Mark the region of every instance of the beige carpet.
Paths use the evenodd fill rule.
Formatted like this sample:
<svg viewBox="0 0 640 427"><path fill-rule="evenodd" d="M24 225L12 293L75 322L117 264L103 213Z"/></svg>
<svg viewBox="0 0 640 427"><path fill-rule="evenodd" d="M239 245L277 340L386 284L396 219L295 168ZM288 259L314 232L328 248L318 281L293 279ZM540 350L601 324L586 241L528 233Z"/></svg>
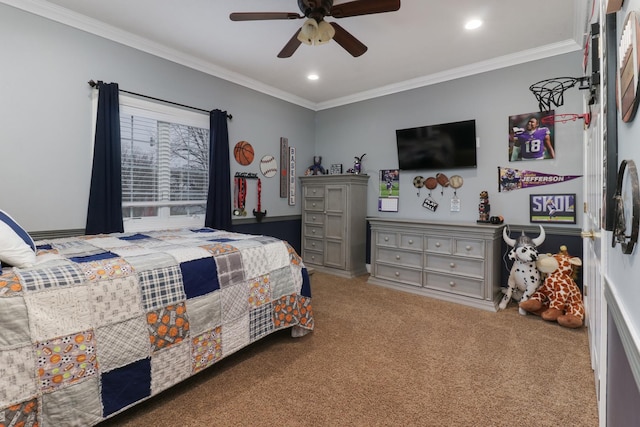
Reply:
<svg viewBox="0 0 640 427"><path fill-rule="evenodd" d="M295 339L286 331L281 331L227 358L193 378L105 422L100 426L465 426L598 426L598 421L593 372L590 366L587 331L566 329L533 316L520 316L514 304L504 311L494 313L367 284L365 276L349 280L317 272L311 278L316 330L306 337Z"/></svg>

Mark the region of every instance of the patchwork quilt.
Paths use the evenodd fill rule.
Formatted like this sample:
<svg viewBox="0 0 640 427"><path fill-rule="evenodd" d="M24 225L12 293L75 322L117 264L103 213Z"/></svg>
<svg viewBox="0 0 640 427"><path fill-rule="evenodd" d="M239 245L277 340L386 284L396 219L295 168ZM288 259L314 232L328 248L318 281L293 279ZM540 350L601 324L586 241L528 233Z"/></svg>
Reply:
<svg viewBox="0 0 640 427"><path fill-rule="evenodd" d="M282 328L292 328L292 335L300 336L314 329L309 277L300 257L288 243L271 237L240 234L205 228L89 236L39 241L36 266L28 268L4 268L0 278L0 426L90 426L164 390L257 340Z"/></svg>

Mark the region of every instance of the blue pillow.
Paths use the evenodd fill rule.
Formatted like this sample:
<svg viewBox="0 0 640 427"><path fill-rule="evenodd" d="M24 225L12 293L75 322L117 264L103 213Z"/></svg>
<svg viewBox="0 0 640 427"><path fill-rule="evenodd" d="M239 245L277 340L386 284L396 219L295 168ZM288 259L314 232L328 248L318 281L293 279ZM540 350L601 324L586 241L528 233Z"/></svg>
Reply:
<svg viewBox="0 0 640 427"><path fill-rule="evenodd" d="M12 266L19 267L28 267L34 264L36 259L36 245L31 237L13 218L4 211L0 210L0 261Z"/></svg>

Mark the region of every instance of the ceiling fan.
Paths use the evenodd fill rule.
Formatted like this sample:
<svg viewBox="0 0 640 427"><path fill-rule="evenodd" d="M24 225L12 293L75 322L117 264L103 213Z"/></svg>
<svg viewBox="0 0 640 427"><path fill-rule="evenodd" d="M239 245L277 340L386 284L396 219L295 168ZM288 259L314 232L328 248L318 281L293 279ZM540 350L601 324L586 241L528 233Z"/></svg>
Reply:
<svg viewBox="0 0 640 427"><path fill-rule="evenodd" d="M357 57L367 52L367 47L342 27L334 22L327 23L324 19L326 17L341 18L380 13L396 11L400 9L400 0L357 0L335 5L333 0L297 0L298 6L303 15L293 12L245 12L231 13L229 18L233 21L274 20L298 19L307 18L303 25L291 38L277 56L281 58L290 58L302 42L309 45L327 43L332 39L353 56Z"/></svg>

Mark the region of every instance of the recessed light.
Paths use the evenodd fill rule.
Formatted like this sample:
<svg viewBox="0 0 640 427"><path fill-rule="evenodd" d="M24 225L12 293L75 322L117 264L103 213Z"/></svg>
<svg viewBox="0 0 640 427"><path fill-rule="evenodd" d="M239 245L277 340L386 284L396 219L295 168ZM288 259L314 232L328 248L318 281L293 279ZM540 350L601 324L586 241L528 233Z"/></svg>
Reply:
<svg viewBox="0 0 640 427"><path fill-rule="evenodd" d="M479 28L482 24L482 21L478 19L474 19L467 21L467 23L465 25L465 29L470 30Z"/></svg>
<svg viewBox="0 0 640 427"><path fill-rule="evenodd" d="M307 76L308 80L312 80L312 81L320 79L318 78L320 77L316 74L312 73Z"/></svg>

